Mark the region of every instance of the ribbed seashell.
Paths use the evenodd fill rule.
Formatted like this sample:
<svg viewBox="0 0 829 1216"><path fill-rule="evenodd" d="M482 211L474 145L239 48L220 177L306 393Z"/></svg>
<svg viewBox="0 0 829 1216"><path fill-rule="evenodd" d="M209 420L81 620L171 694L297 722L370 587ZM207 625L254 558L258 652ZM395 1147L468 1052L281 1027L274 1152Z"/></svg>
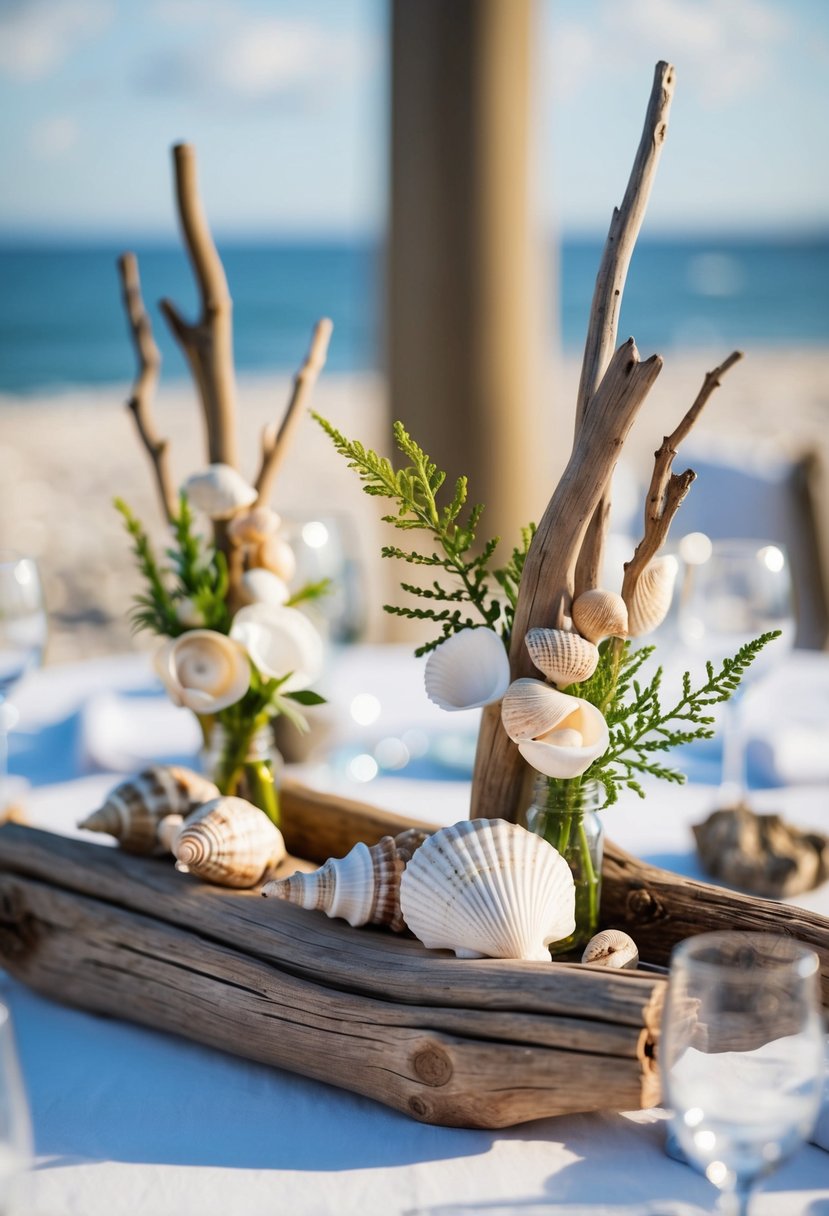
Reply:
<svg viewBox="0 0 829 1216"><path fill-rule="evenodd" d="M501 715L504 728L513 742L536 738L555 729L574 712L574 699L540 680L529 678L520 678L511 684L504 696L501 707Z"/></svg>
<svg viewBox="0 0 829 1216"><path fill-rule="evenodd" d="M263 889L263 895L282 899L309 910L321 910L329 917L343 919L355 927L367 924L383 924L398 932L405 927L400 911L399 894L400 879L408 857L401 854L394 837L386 836L372 847L359 842L345 857L328 859L319 869L310 873L298 872L288 877L269 882Z"/></svg>
<svg viewBox="0 0 829 1216"><path fill-rule="evenodd" d="M620 594L597 588L585 591L574 600L572 606L572 617L573 623L579 634L592 643L597 644L606 637L626 637L628 629L628 609Z"/></svg>
<svg viewBox="0 0 829 1216"><path fill-rule="evenodd" d="M636 969L639 961L639 952L635 942L624 932L613 929L607 929L594 936L588 943L583 953L581 963L602 966L610 969Z"/></svg>
<svg viewBox="0 0 829 1216"><path fill-rule="evenodd" d="M424 680L427 696L443 710L456 711L480 707L500 700L509 685L510 675L508 655L502 640L494 630L482 627L464 629L446 639L431 653L425 667Z"/></svg>
<svg viewBox="0 0 829 1216"><path fill-rule="evenodd" d="M458 958L490 957L549 961L548 945L568 936L575 928L575 897L573 876L567 863L548 842L517 825L501 820L467 820L438 831L422 844L404 870L400 886L401 911L408 927L428 948L453 950Z"/></svg>
<svg viewBox="0 0 829 1216"><path fill-rule="evenodd" d="M253 562L255 566L265 568L285 581L290 582L296 571L296 557L293 549L289 543L281 537L274 535L268 535L255 548L253 554Z"/></svg>
<svg viewBox="0 0 829 1216"><path fill-rule="evenodd" d="M214 463L186 480L182 488L192 506L208 515L212 519L229 519L238 512L254 503L258 496L256 489L247 482L234 467L221 463Z"/></svg>
<svg viewBox="0 0 829 1216"><path fill-rule="evenodd" d="M583 774L595 760L605 753L609 745L609 733L606 721L600 710L584 699L558 693L562 697L566 697L572 705L571 712L561 719L555 728L535 738L517 741L520 753L531 766L544 775L556 778L570 778Z"/></svg>
<svg viewBox="0 0 829 1216"><path fill-rule="evenodd" d="M170 815L185 816L204 803L216 798L219 794L217 787L199 774L181 766L154 766L119 784L108 795L102 806L79 823L78 828L109 834L117 838L121 847L130 852L148 855L167 851L163 840L159 838L159 825Z"/></svg>
<svg viewBox="0 0 829 1216"><path fill-rule="evenodd" d="M232 519L227 528L227 535L233 543L238 545L242 544L255 545L261 542L268 536L278 531L281 522L280 517L272 508L260 505L239 513Z"/></svg>
<svg viewBox="0 0 829 1216"><path fill-rule="evenodd" d="M277 606L283 605L289 599L289 590L283 579L266 569L257 567L244 572L241 578L239 587L240 599L243 605L258 603L271 604Z"/></svg>
<svg viewBox="0 0 829 1216"><path fill-rule="evenodd" d="M631 638L642 636L653 631L661 624L668 612L672 600L674 587L678 571L678 564L676 558L670 555L655 558L646 566L635 585L628 602L628 633Z"/></svg>
<svg viewBox="0 0 829 1216"><path fill-rule="evenodd" d="M286 851L282 834L261 810L239 797L221 796L201 807L188 817L173 841L173 852L177 859L176 868L216 884L236 888L252 888L285 857Z"/></svg>
<svg viewBox="0 0 829 1216"><path fill-rule="evenodd" d="M598 663L599 655L596 645L576 633L536 627L528 631L525 638L525 644L534 665L550 680L561 687L585 681L593 674Z"/></svg>

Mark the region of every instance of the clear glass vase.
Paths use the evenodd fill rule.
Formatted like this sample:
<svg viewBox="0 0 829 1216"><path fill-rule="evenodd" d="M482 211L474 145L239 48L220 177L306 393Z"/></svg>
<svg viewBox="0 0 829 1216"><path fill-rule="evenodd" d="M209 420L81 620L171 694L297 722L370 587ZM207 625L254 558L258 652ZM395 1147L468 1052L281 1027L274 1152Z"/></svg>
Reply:
<svg viewBox="0 0 829 1216"><path fill-rule="evenodd" d="M243 798L260 808L278 828L281 822L278 781L282 766L282 758L275 746L271 722L245 723L232 730L217 720L207 723L202 720L206 741L201 753L203 771L224 795L231 795Z"/></svg>
<svg viewBox="0 0 829 1216"><path fill-rule="evenodd" d="M553 957L569 953L583 947L598 930L604 829L597 812L604 804L604 791L599 782L582 782L578 779L556 780L539 775L535 784L532 804L527 812L526 819L528 829L546 839L568 862L575 882L575 932L568 937L549 946Z"/></svg>

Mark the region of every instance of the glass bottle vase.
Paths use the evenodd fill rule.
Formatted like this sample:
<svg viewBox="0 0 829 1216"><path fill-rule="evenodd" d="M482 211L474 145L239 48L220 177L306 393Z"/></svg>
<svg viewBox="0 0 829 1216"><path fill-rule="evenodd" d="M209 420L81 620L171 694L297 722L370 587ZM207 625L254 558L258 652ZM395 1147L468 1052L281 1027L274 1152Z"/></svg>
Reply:
<svg viewBox="0 0 829 1216"><path fill-rule="evenodd" d="M275 746L271 721L247 725L231 732L223 723L214 720L206 731L206 741L201 753L202 767L205 774L219 789L222 794L240 797L259 807L278 828L281 822L278 781L282 766L282 758Z"/></svg>
<svg viewBox="0 0 829 1216"><path fill-rule="evenodd" d="M533 802L526 815L527 829L545 838L564 858L570 867L575 882L575 930L570 936L550 945L551 954L556 957L582 949L598 930L604 829L597 812L604 804L603 787L595 780L582 783L579 779L559 780L538 776L534 787Z"/></svg>

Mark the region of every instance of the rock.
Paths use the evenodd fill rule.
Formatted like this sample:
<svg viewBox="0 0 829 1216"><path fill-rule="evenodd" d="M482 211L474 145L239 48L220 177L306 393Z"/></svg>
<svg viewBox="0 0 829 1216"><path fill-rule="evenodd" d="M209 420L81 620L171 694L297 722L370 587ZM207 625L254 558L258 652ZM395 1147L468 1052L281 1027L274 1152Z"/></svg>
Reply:
<svg viewBox="0 0 829 1216"><path fill-rule="evenodd" d="M705 869L712 877L729 885L767 898L784 898L796 895L816 887L829 876L829 839L819 834L798 829L776 814L758 815L743 804L715 811L702 823L693 827L699 857Z"/></svg>

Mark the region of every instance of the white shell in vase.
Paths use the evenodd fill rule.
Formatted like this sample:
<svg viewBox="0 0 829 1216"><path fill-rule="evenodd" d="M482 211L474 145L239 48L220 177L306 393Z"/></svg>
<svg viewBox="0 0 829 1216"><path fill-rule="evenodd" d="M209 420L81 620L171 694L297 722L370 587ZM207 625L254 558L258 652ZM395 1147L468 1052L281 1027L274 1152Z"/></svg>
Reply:
<svg viewBox="0 0 829 1216"><path fill-rule="evenodd" d="M645 568L635 585L628 601L628 635L633 638L645 635L655 630L665 618L671 605L678 568L677 559L670 554L653 559Z"/></svg>
<svg viewBox="0 0 829 1216"><path fill-rule="evenodd" d="M290 582L296 572L297 563L294 551L290 544L280 536L274 535L268 535L255 548L253 556L254 564L258 567L263 567L278 576L286 582Z"/></svg>
<svg viewBox="0 0 829 1216"><path fill-rule="evenodd" d="M404 871L400 884L401 911L408 927L427 948L452 950L460 958L486 957L549 961L548 945L569 935L575 928L575 893L571 868L544 839L506 821L478 819L459 823L434 833L416 852Z"/></svg>
<svg viewBox="0 0 829 1216"><path fill-rule="evenodd" d="M626 637L628 630L628 610L623 598L617 593L596 588L585 591L574 600L572 606L572 618L574 626L584 638L595 644L608 637Z"/></svg>
<svg viewBox="0 0 829 1216"><path fill-rule="evenodd" d="M119 784L108 795L101 807L79 822L78 828L113 835L127 852L149 855L168 851L160 827L170 816L183 817L201 805L219 796L219 788L199 774L182 766L153 766Z"/></svg>
<svg viewBox="0 0 829 1216"><path fill-rule="evenodd" d="M573 713L573 698L553 688L541 680L530 678L520 678L512 683L504 696L501 707L501 716L504 727L511 740L516 743L541 736L556 728Z"/></svg>
<svg viewBox="0 0 829 1216"><path fill-rule="evenodd" d="M253 545L261 543L266 537L273 534L279 529L281 521L280 517L271 507L260 505L240 513L233 518L227 528L227 533L233 544L246 544Z"/></svg>
<svg viewBox="0 0 829 1216"><path fill-rule="evenodd" d="M289 597L289 590L284 580L267 569L255 567L244 572L241 578L239 588L240 600L243 605L258 603L270 604L276 606L284 605Z"/></svg>
<svg viewBox="0 0 829 1216"><path fill-rule="evenodd" d="M517 743L520 753L530 765L545 776L556 778L569 778L580 775L608 749L609 733L606 721L600 710L585 700L561 692L538 681L518 680L508 690L502 705L502 721L511 739ZM533 729L536 733L526 734Z"/></svg>
<svg viewBox="0 0 829 1216"><path fill-rule="evenodd" d="M507 652L501 637L493 630L483 627L464 629L446 639L429 655L424 672L425 689L430 700L444 710L455 711L477 708L499 700L504 694L509 684L510 672Z"/></svg>
<svg viewBox="0 0 829 1216"><path fill-rule="evenodd" d="M287 854L281 833L262 811L242 798L223 795L201 807L186 819L172 842L172 848L177 860L176 868L210 882L234 888L250 888L260 882Z"/></svg>
<svg viewBox="0 0 829 1216"><path fill-rule="evenodd" d="M239 511L253 504L258 496L256 489L247 483L236 469L224 463L214 463L202 471L193 475L186 480L182 488L192 506L208 515L212 519L229 519Z"/></svg>
<svg viewBox="0 0 829 1216"><path fill-rule="evenodd" d="M529 630L525 638L525 644L534 665L550 680L560 686L564 686L585 681L593 674L598 663L599 655L597 647L591 642L574 632L536 627Z"/></svg>

